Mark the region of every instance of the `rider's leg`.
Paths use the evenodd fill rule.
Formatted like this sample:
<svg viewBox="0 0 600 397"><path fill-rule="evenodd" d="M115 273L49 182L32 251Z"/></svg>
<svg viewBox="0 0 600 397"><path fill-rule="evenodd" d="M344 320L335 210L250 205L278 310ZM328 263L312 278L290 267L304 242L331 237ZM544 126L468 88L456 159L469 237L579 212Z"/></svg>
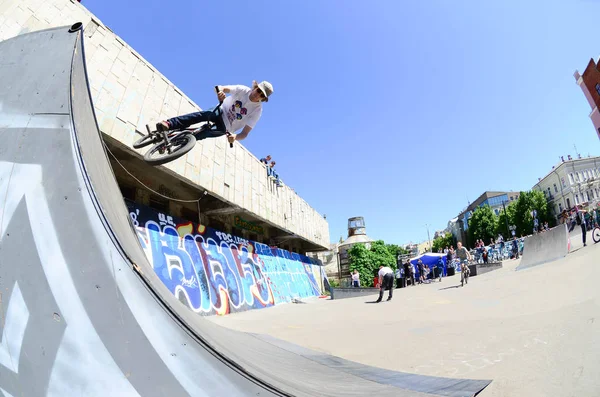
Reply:
<svg viewBox="0 0 600 397"><path fill-rule="evenodd" d="M156 128L160 131L175 129L180 129L189 127L191 125L202 122L214 122L219 128L224 130L224 125L221 116L212 109L209 110L201 111L179 116L157 123Z"/></svg>

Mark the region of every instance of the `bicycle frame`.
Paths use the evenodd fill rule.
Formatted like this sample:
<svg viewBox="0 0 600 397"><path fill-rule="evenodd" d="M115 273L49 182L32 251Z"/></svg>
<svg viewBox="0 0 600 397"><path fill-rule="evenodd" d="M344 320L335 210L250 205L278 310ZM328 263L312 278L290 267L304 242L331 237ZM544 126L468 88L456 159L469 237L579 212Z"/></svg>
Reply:
<svg viewBox="0 0 600 397"><path fill-rule="evenodd" d="M198 128L186 128L177 130L163 131L161 133L166 147L169 148L172 140L175 139L183 134L190 134L194 136L197 140L201 140L200 134L208 131L211 135L215 136L230 135L227 131L224 131L217 129L215 124L211 122L205 122L207 123ZM221 106L222 106L223 101L220 101L218 105L215 107L214 112L218 117L221 117L223 111ZM218 94L220 91L218 86L215 86L215 90ZM230 148L233 148L233 143L230 143Z"/></svg>

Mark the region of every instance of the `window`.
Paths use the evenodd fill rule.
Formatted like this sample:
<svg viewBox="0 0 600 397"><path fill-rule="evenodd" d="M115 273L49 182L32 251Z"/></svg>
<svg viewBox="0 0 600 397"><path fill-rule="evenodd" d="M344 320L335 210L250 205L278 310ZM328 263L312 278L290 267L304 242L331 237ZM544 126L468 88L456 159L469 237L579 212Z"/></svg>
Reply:
<svg viewBox="0 0 600 397"><path fill-rule="evenodd" d="M499 211L500 210L496 209L494 210L496 215L499 215Z"/></svg>
<svg viewBox="0 0 600 397"><path fill-rule="evenodd" d="M569 180L571 185L574 184L573 174L571 172L569 175Z"/></svg>
<svg viewBox="0 0 600 397"><path fill-rule="evenodd" d="M510 201L513 201L514 199L514 197L512 196L510 196Z"/></svg>
<svg viewBox="0 0 600 397"><path fill-rule="evenodd" d="M587 197L587 201L591 201L590 196L590 194L588 190L586 193Z"/></svg>
<svg viewBox="0 0 600 397"><path fill-rule="evenodd" d="M548 192L548 196L551 197L551 190L549 186L547 190Z"/></svg>
<svg viewBox="0 0 600 397"><path fill-rule="evenodd" d="M555 193L558 193L558 189L556 184L553 184Z"/></svg>
<svg viewBox="0 0 600 397"><path fill-rule="evenodd" d="M600 94L600 83L597 83L595 87L598 94L599 96Z"/></svg>
<svg viewBox="0 0 600 397"><path fill-rule="evenodd" d="M567 207L570 208L571 208L570 198L568 198L566 199Z"/></svg>
<svg viewBox="0 0 600 397"><path fill-rule="evenodd" d="M563 208L562 207L562 203L559 203L559 212L562 212Z"/></svg>
<svg viewBox="0 0 600 397"><path fill-rule="evenodd" d="M580 201L579 203L579 196L577 193L575 196L575 201L576 205L579 205Z"/></svg>

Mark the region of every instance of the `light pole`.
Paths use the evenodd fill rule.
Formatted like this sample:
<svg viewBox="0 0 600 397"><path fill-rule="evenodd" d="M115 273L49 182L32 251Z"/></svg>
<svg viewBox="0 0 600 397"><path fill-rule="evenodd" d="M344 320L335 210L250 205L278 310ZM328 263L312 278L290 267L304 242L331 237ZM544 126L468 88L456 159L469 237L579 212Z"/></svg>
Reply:
<svg viewBox="0 0 600 397"><path fill-rule="evenodd" d="M502 202L504 214L505 216L506 225L507 229L507 237L510 236L510 232L508 222L508 216L506 210L505 203L508 201L504 200Z"/></svg>
<svg viewBox="0 0 600 397"><path fill-rule="evenodd" d="M430 236L429 230L429 226L428 224L424 225L426 226L428 235L429 247L430 252L432 252L432 248Z"/></svg>

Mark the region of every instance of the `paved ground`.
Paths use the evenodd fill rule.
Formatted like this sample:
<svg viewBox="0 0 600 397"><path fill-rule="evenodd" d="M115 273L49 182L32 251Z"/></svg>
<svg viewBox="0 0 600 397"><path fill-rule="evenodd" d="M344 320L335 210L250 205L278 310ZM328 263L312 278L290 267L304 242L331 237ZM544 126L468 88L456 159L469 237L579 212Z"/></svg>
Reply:
<svg viewBox="0 0 600 397"><path fill-rule="evenodd" d="M461 289L459 276L445 278L442 282L396 290L392 301L378 304L365 304L375 298L355 298L335 301L314 299L305 304L290 304L222 317L212 317L213 321L227 327L250 332L268 334L310 348L366 364L396 370L430 375L495 380L479 395L483 397L514 396L600 396L600 289L597 284L600 262L600 244L581 248L581 235L572 236L573 252L563 259L521 271L514 271L519 261L506 261L503 269L472 278L466 287Z"/></svg>

